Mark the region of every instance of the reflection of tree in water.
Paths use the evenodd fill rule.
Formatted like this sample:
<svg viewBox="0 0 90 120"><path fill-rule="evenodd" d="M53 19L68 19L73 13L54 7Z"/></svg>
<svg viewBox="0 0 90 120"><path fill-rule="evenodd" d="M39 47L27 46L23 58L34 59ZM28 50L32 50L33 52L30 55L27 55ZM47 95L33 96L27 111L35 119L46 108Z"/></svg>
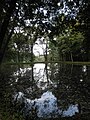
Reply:
<svg viewBox="0 0 90 120"><path fill-rule="evenodd" d="M11 64L11 66L7 65L3 66L5 65L1 66L0 67L0 113L3 111L14 111L10 109L12 109L11 104L13 91L14 87L12 90L12 81L11 83L12 79L11 74L13 74L14 70L15 70L18 68L16 66L12 66Z"/></svg>
<svg viewBox="0 0 90 120"><path fill-rule="evenodd" d="M39 90L39 88L38 88L36 83L37 81L36 82L32 76L34 76L33 72L32 74L32 67L28 66L30 67L24 68L20 68L19 72L18 70L17 72L16 70L16 75L17 73L18 72L18 75L14 76L13 77L14 81L18 80L17 81L17 83L16 81L14 85L15 85L16 92L20 92L19 91L23 92L26 96L31 98L36 96Z"/></svg>
<svg viewBox="0 0 90 120"><path fill-rule="evenodd" d="M14 95L14 104L17 103L19 104L15 104L19 106L17 106L17 110L21 111L21 113L23 113L26 119L30 118L29 119L33 117L34 118L51 118L66 117L73 116L77 113L79 112L78 109L78 104L72 105L74 104L68 105L70 106L66 109L63 109L63 111L61 106L61 108L57 106L57 99L53 94L52 92L48 91L46 92L45 92L40 96L42 97L37 98L33 99L35 100L27 99L22 92L18 92L18 93Z"/></svg>
<svg viewBox="0 0 90 120"><path fill-rule="evenodd" d="M83 71L83 67L85 66L72 65L68 65L62 64L61 65L57 65L55 71L55 66L53 66L51 71L53 71L51 75L51 78L54 83L55 83L55 87L54 91L56 96L57 96L58 100L58 104L62 105L63 106L67 106L71 103L80 103L82 105L82 109L87 109L88 111L90 100L90 92L89 94L90 88L88 87L90 87L88 83L88 81L90 77L89 78L88 73L89 75L88 66L86 71Z"/></svg>
<svg viewBox="0 0 90 120"><path fill-rule="evenodd" d="M60 64L56 64L52 63L54 64L48 64L47 69L48 72L45 72L45 65L42 66L38 64L39 65L35 68L38 68L38 70L36 76L33 72L34 79L32 81L32 67L31 69L30 65L20 66L9 66L5 67L8 72L4 72L6 71L2 69L0 73L0 83L2 86L2 88L0 88L0 94L1 92L0 99L1 103L2 103L2 99L6 105L6 101L5 103L4 100L10 102L12 98L13 93L21 92L24 93L25 97L28 98L32 99L39 98L43 92L47 91L48 90L52 91L55 96L56 97L58 102L58 106L63 107L63 109L67 108L70 104L73 104L80 103L81 107L82 110L85 111L89 109L89 104L90 102L89 97L90 99L90 95L89 90L90 92L89 83L89 77L90 79L89 70L89 66L85 67L87 68L85 72L85 70L83 70L83 66L73 65ZM48 81L47 78L46 73L48 73ZM33 70L35 73L35 69L34 67ZM43 70L40 69L43 67ZM43 87L44 89L41 88Z"/></svg>
<svg viewBox="0 0 90 120"><path fill-rule="evenodd" d="M45 90L48 86L50 81L46 80L48 79L47 75L48 76L47 72L48 70L48 65L46 68L45 64L37 64L33 65L29 66L31 65L20 66L16 71L15 70L11 77L13 78L11 78L11 82L12 90L14 87L14 92L19 92L19 91L24 93L27 97L34 98L36 97L44 91L42 90Z"/></svg>

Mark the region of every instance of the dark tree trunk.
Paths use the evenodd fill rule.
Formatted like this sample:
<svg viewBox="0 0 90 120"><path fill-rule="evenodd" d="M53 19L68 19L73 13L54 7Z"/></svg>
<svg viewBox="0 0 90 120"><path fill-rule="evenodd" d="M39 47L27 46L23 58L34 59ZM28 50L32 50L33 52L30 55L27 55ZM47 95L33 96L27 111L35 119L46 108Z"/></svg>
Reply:
<svg viewBox="0 0 90 120"><path fill-rule="evenodd" d="M48 44L47 46L48 42L47 40L46 43L46 49L44 57L45 57L45 68L46 76L48 84L49 84L48 77L48 62L47 64L48 60L48 56L47 51L48 53L47 49L48 51Z"/></svg>
<svg viewBox="0 0 90 120"><path fill-rule="evenodd" d="M34 81L34 76L33 73L34 75L33 70L34 63L33 65L34 60L33 55L33 42L31 45L31 61L32 73L32 81Z"/></svg>
<svg viewBox="0 0 90 120"><path fill-rule="evenodd" d="M14 27L13 27L9 35L8 36L7 40L3 48L1 49L0 54L0 65L2 62L3 58L5 54L5 52L7 48L9 42L13 33L14 29Z"/></svg>
<svg viewBox="0 0 90 120"><path fill-rule="evenodd" d="M5 40L8 41L5 39L5 35L7 31L10 19L11 15L12 15L13 11L15 8L17 0L11 0L10 5L10 6L7 11L6 15L2 24L1 23L0 34L0 65L3 57L2 58L3 54L2 50L3 51L2 49L6 49L2 47L5 42Z"/></svg>

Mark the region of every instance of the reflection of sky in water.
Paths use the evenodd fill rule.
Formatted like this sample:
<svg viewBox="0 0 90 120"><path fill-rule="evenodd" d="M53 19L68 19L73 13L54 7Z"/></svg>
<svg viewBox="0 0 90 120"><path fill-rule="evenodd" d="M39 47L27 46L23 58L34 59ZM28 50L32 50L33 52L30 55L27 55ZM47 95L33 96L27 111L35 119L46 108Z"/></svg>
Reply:
<svg viewBox="0 0 90 120"><path fill-rule="evenodd" d="M45 64L35 64L34 67L34 80L38 81L37 84L38 87L43 89L47 88L48 82L51 84L52 84L52 82L48 77L48 81L47 79L45 67ZM50 67L46 68L49 69L49 68Z"/></svg>
<svg viewBox="0 0 90 120"><path fill-rule="evenodd" d="M73 105L71 105L67 108L69 109L63 110L59 108L58 109L57 102L57 98L52 94L53 93L48 91L44 93L43 93L40 98L37 99L37 98L33 100L27 99L22 92L17 92L19 93L15 95L14 98L15 100L17 97L17 101L21 102L19 101L21 101L25 103L25 105L23 109L22 107L24 114L27 114L31 112L32 114L32 110L36 110L35 111L38 117L46 117L44 118L57 117L59 116L66 117L75 115L75 113L78 113L78 106L77 104Z"/></svg>
<svg viewBox="0 0 90 120"><path fill-rule="evenodd" d="M53 83L53 81L49 79L49 76L47 80L47 77L45 68L45 64L41 63L37 64L34 64L33 70L33 74L35 82L38 88L41 88L43 90L48 87L48 84L54 86L55 88L56 85L54 81ZM21 68L15 72L14 72L13 76L16 76L16 78L15 82L18 82L18 78L19 74L21 77L26 76L31 76L31 72L29 72L33 69L29 67L30 68L22 68L24 69ZM87 72L87 68L86 65L83 65L82 67L82 71L83 75ZM58 72L58 68L56 68L54 73L52 74L57 74ZM51 74L51 71L49 71L49 67L47 67L48 71L48 74ZM80 80L80 82L83 82L83 77L81 77Z"/></svg>
<svg viewBox="0 0 90 120"><path fill-rule="evenodd" d="M47 79L45 67L45 64L35 64L33 68L33 73L34 79L35 80L38 87L44 90L46 87L47 89L48 82L49 84L53 84L53 83L48 77L48 81ZM28 72L32 70L32 68L22 68L24 69L20 68L20 69L15 72L14 72L13 76L17 76L18 77L20 75L22 77L26 75L27 77L27 73L30 77L31 76L30 72ZM18 82L18 78L16 78L15 82ZM49 67L46 68L49 69Z"/></svg>
<svg viewBox="0 0 90 120"><path fill-rule="evenodd" d="M44 81L42 82L47 82L46 74L45 73L45 64L35 64L34 67L34 76L35 80L43 81L42 80Z"/></svg>
<svg viewBox="0 0 90 120"><path fill-rule="evenodd" d="M13 87L14 93L18 93L19 97L17 97L19 101L19 102L23 100L24 100L25 104L24 112L28 114L28 111L31 111L33 105L37 113L37 116L42 117L42 116L46 117L50 117L52 115L57 117L58 116L66 117L67 116L72 116L76 113L74 112L78 112L78 108L77 104L73 104L74 102L77 103L79 99L82 110L81 113L83 113L83 108L87 109L87 106L84 105L84 108L81 102L82 101L84 101L89 95L88 81L89 76L88 75L89 67L84 65L77 66L73 66L73 68L71 69L72 66L68 67L68 64L67 66L61 65L59 70L58 64L53 64L53 66L50 65L52 64L48 64L50 67L47 68L49 76L48 77L48 81L47 78L45 67L46 67L45 64L41 63L42 64L36 64L33 66L34 84L32 84L32 80L30 79L33 77L29 77L28 78L27 73L29 73L29 76L31 76L32 70L33 69L29 67L31 66L27 66L27 68L21 68L15 72L13 73L14 77L10 78L10 83L12 83L11 88ZM55 94L53 95L52 93L53 92ZM49 91L53 91L50 93ZM44 91L48 91L48 92L46 92ZM16 94L15 96L17 96ZM53 76L50 76L51 75ZM13 81L15 82L12 82ZM20 91L22 92L19 92ZM23 98L25 99L22 99ZM56 114L53 114L54 113Z"/></svg>
<svg viewBox="0 0 90 120"><path fill-rule="evenodd" d="M18 75L23 76L24 76L26 72L31 70L31 68L23 68L25 69L19 68L20 69L13 73L15 74L12 75L16 76L20 76Z"/></svg>
<svg viewBox="0 0 90 120"><path fill-rule="evenodd" d="M85 72L87 71L87 68L85 64L82 68L82 71Z"/></svg>
<svg viewBox="0 0 90 120"><path fill-rule="evenodd" d="M85 65L82 66L82 72L84 76L87 71L87 66ZM83 78L82 79L81 77L80 82L83 82Z"/></svg>

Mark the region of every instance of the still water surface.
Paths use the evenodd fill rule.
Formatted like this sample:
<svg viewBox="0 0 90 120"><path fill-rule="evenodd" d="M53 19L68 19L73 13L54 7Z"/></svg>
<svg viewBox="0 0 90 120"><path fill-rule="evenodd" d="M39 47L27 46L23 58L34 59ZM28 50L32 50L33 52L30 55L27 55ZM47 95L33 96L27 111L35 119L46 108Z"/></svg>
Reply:
<svg viewBox="0 0 90 120"><path fill-rule="evenodd" d="M20 106L17 107L17 110L22 113L26 117L30 117L31 116L47 118L52 117L58 117L60 116L65 117L72 116L79 112L84 113L89 112L90 104L90 66L82 65L76 65L60 64L54 63L52 64L47 64L49 65L41 64L36 64L31 67L30 65L16 66L7 66L3 68L5 69L1 69L1 73L0 76L1 81L0 83L2 87L0 89L2 95L9 94L11 95L7 97L13 102L13 104L17 106L18 102ZM1 97L1 101L4 102L3 97ZM34 111L34 113L31 112Z"/></svg>

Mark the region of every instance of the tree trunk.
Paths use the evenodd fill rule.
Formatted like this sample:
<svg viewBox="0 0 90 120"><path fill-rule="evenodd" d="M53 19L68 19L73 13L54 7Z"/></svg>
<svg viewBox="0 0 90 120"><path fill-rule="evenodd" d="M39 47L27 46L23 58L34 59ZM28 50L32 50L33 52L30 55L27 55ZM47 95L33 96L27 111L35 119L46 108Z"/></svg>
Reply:
<svg viewBox="0 0 90 120"><path fill-rule="evenodd" d="M0 54L0 64L1 64L5 54L5 52L7 48L9 42L13 33L14 29L14 27L13 27L9 35L8 36L7 40L3 48L1 49Z"/></svg>
<svg viewBox="0 0 90 120"><path fill-rule="evenodd" d="M49 84L48 77L48 68L47 70L48 66L48 62L47 64L48 60L47 55L48 44L47 46L48 42L46 40L46 49L44 57L45 57L45 68L46 76L48 84Z"/></svg>
<svg viewBox="0 0 90 120"><path fill-rule="evenodd" d="M3 47L1 46L5 43L3 42L7 42L5 40L5 35L8 28L9 23L11 15L12 15L13 11L15 8L17 0L11 0L10 5L10 6L7 11L6 15L2 24L0 30L0 61L3 61L1 59L3 58L1 56L3 56L2 53L3 55L2 49ZM5 49L5 48L4 47L4 49Z"/></svg>
<svg viewBox="0 0 90 120"><path fill-rule="evenodd" d="M34 75L33 70L33 64L34 66L33 61L34 63L33 54L33 43L31 43L31 62L32 74L31 72L32 76L32 81L34 81L34 78L33 73Z"/></svg>

